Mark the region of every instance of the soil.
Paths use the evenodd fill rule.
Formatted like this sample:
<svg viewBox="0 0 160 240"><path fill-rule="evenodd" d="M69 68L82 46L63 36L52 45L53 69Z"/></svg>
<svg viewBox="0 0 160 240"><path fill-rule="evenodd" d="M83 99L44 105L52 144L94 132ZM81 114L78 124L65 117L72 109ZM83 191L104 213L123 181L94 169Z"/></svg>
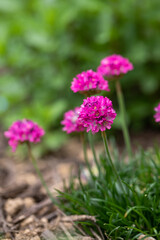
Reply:
<svg viewBox="0 0 160 240"><path fill-rule="evenodd" d="M98 239L104 239L99 235L98 237L93 231L94 238L85 235L85 234L81 229L79 225L75 224L76 222L81 220L86 221L91 221L95 223L95 218L90 216L66 216L58 207L54 205L48 197L39 180L31 163L28 159L24 160L18 159L16 154L6 154L6 142L4 144L2 135L0 135L1 144L0 145L0 239L9 240L13 239L18 240L38 240L42 239L46 240L67 239L81 239L85 240ZM78 139L72 138L60 151L44 158L38 160L39 167L53 196L56 198L57 192L55 189L63 190L63 184L65 179L66 185L69 181L70 175L76 174L80 163L84 165L83 158L83 154L81 150L81 145ZM137 146L141 146L145 148L152 147L155 141L160 145L160 132L155 132L150 131L132 136L132 145L135 150ZM103 148L101 144L97 144L97 151L101 152ZM118 140L120 149L123 149L121 136ZM88 151L90 161L92 161L92 155L90 151ZM79 228L79 234L76 232L77 228Z"/></svg>

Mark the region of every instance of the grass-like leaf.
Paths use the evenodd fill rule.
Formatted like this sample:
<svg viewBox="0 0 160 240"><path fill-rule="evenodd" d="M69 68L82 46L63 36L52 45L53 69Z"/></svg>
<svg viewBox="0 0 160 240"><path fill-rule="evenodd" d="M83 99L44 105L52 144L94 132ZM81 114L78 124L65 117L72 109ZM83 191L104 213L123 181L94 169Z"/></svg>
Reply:
<svg viewBox="0 0 160 240"><path fill-rule="evenodd" d="M147 150L139 149L135 155L133 161L126 164L123 158L120 159L120 154L117 153L117 148L112 154L117 171L121 178L126 194L125 196L110 168L104 156L100 156L101 172L95 179L88 179L87 185L83 183L79 176L79 185L78 187L72 182L70 187L65 189L65 192L59 192L60 207L66 210L66 214L86 214L96 216L97 222L104 235L113 239L137 239L140 234L143 234L147 236L159 237L160 225L160 167L160 154L157 148L154 150ZM90 231L87 227L87 223L80 222L86 232L89 233ZM90 222L89 227L95 227ZM126 199L127 196L128 202Z"/></svg>

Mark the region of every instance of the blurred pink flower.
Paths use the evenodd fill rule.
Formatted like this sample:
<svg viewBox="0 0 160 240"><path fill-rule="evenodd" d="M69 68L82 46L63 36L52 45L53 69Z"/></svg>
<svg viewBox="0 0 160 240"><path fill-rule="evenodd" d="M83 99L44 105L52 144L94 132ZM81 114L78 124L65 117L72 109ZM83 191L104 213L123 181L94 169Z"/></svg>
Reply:
<svg viewBox="0 0 160 240"><path fill-rule="evenodd" d="M110 91L109 89L108 82L105 80L104 79L100 73L95 72L92 70L87 70L85 73L85 71L77 75L75 79L74 77L73 80L71 84L71 90L74 92L79 92L83 94L90 95L92 95L101 92L101 90Z"/></svg>
<svg viewBox="0 0 160 240"><path fill-rule="evenodd" d="M133 65L128 59L123 57L120 55L113 54L113 55L107 57L101 60L101 64L100 65L97 69L97 72L103 75L104 76L109 80L121 77L129 71L133 70Z"/></svg>
<svg viewBox="0 0 160 240"><path fill-rule="evenodd" d="M156 107L153 109L157 112L156 113L154 116L156 122L160 122L160 102L157 107Z"/></svg>
<svg viewBox="0 0 160 240"><path fill-rule="evenodd" d="M77 107L73 110L70 110L64 114L64 119L65 120L61 121L62 126L63 124L64 126L62 130L67 132L68 134L72 132L79 132L84 131L84 128L80 123L78 119L79 113L79 109L81 108Z"/></svg>
<svg viewBox="0 0 160 240"><path fill-rule="evenodd" d="M33 142L35 143L40 142L40 138L45 134L45 131L41 128L37 125L39 124L33 122L33 121L25 119L21 120L19 120L13 123L9 129L9 130L4 132L5 137L9 139L9 144L12 148L12 151L15 151L18 145L18 144L26 142Z"/></svg>
<svg viewBox="0 0 160 240"><path fill-rule="evenodd" d="M82 124L86 129L87 127L87 132L91 130L93 134L99 131L105 131L106 129L110 129L114 119L115 119L116 115L115 111L112 106L112 101L107 98L108 97L98 96L93 96L91 97L86 98L88 99L84 99L83 103L81 106L79 114L79 119Z"/></svg>

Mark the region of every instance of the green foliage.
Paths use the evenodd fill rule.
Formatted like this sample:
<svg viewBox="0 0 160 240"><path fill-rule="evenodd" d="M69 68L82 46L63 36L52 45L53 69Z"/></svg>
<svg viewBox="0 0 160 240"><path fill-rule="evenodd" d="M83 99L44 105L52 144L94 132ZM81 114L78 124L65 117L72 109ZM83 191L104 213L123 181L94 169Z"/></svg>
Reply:
<svg viewBox="0 0 160 240"><path fill-rule="evenodd" d="M48 131L59 132L61 128L60 121L63 116L63 112L82 103L82 98L71 92L70 87L71 80L77 73L91 68L95 70L99 64L101 59L107 55L114 53L119 53L130 59L134 63L135 70L129 73L122 81L123 88L128 112L128 121L133 129L141 129L152 123L153 108L159 100L157 94L160 89L159 74L160 49L159 46L160 39L159 30L159 12L160 0L149 1L129 0L101 1L103 0L40 0L2 0L0 3L0 77L1 85L0 110L1 118L5 128L14 120L26 117L38 121ZM116 104L114 89L109 95ZM47 141L49 143L48 147L52 145L50 136ZM57 143L52 143L57 147ZM62 138L59 144L63 142Z"/></svg>
<svg viewBox="0 0 160 240"><path fill-rule="evenodd" d="M79 179L79 188L72 178L69 188L66 187L64 193L59 191L60 207L65 210L66 213L71 214L84 214L96 216L98 225L99 225L106 239L137 239L140 234L142 233L147 236L155 236L158 240L160 236L160 227L159 223L160 215L160 152L157 150L151 150L145 151L141 149L135 155L134 161L127 163L124 162L124 158L120 159L120 155L115 146L113 146L114 151L113 154L116 167L123 182L123 186L126 194L124 194L113 174L110 165L107 164L107 159L101 156L101 173L95 179L91 178L87 184L82 183L82 178ZM94 230L95 228L94 224L90 222L87 228L86 223L80 222L88 234L91 234L89 228L93 227Z"/></svg>
<svg viewBox="0 0 160 240"><path fill-rule="evenodd" d="M3 240L4 238L4 234L0 232L0 240L2 239Z"/></svg>

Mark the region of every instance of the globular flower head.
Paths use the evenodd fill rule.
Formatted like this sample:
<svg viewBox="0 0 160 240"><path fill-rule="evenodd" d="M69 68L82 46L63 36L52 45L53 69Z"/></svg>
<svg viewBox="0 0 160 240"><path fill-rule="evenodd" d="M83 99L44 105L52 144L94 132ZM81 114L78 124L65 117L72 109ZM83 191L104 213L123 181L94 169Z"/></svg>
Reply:
<svg viewBox="0 0 160 240"><path fill-rule="evenodd" d="M35 143L40 142L41 137L45 134L44 130L38 126L38 124L32 121L27 119L22 119L24 120L19 120L13 123L9 129L9 130L4 132L5 137L9 139L9 144L12 148L12 151L15 151L19 143L20 144L26 142L31 142Z"/></svg>
<svg viewBox="0 0 160 240"><path fill-rule="evenodd" d="M160 122L160 102L157 107L156 107L153 109L157 112L156 113L154 116L156 122Z"/></svg>
<svg viewBox="0 0 160 240"><path fill-rule="evenodd" d="M61 121L62 126L63 124L64 126L62 130L67 132L68 134L72 132L79 132L84 131L84 127L82 125L79 121L78 119L79 113L80 108L78 107L77 106L74 110L70 110L64 114L64 119L65 120Z"/></svg>
<svg viewBox="0 0 160 240"><path fill-rule="evenodd" d="M102 90L109 91L109 89L108 82L105 80L104 79L100 73L95 72L92 70L87 70L77 75L75 79L74 77L71 86L71 90L74 92L79 92L88 96L101 92Z"/></svg>
<svg viewBox="0 0 160 240"><path fill-rule="evenodd" d="M114 119L115 119L116 115L115 111L112 106L112 101L107 98L108 97L98 96L91 96L84 100L83 104L81 106L79 114L79 119L82 124L87 130L87 132L91 130L93 134L99 131L105 131L106 129L110 129Z"/></svg>
<svg viewBox="0 0 160 240"><path fill-rule="evenodd" d="M98 72L104 76L109 80L116 79L121 77L129 71L133 70L133 65L128 59L123 57L120 55L113 54L113 55L107 57L101 60L101 63L97 70L97 72Z"/></svg>

